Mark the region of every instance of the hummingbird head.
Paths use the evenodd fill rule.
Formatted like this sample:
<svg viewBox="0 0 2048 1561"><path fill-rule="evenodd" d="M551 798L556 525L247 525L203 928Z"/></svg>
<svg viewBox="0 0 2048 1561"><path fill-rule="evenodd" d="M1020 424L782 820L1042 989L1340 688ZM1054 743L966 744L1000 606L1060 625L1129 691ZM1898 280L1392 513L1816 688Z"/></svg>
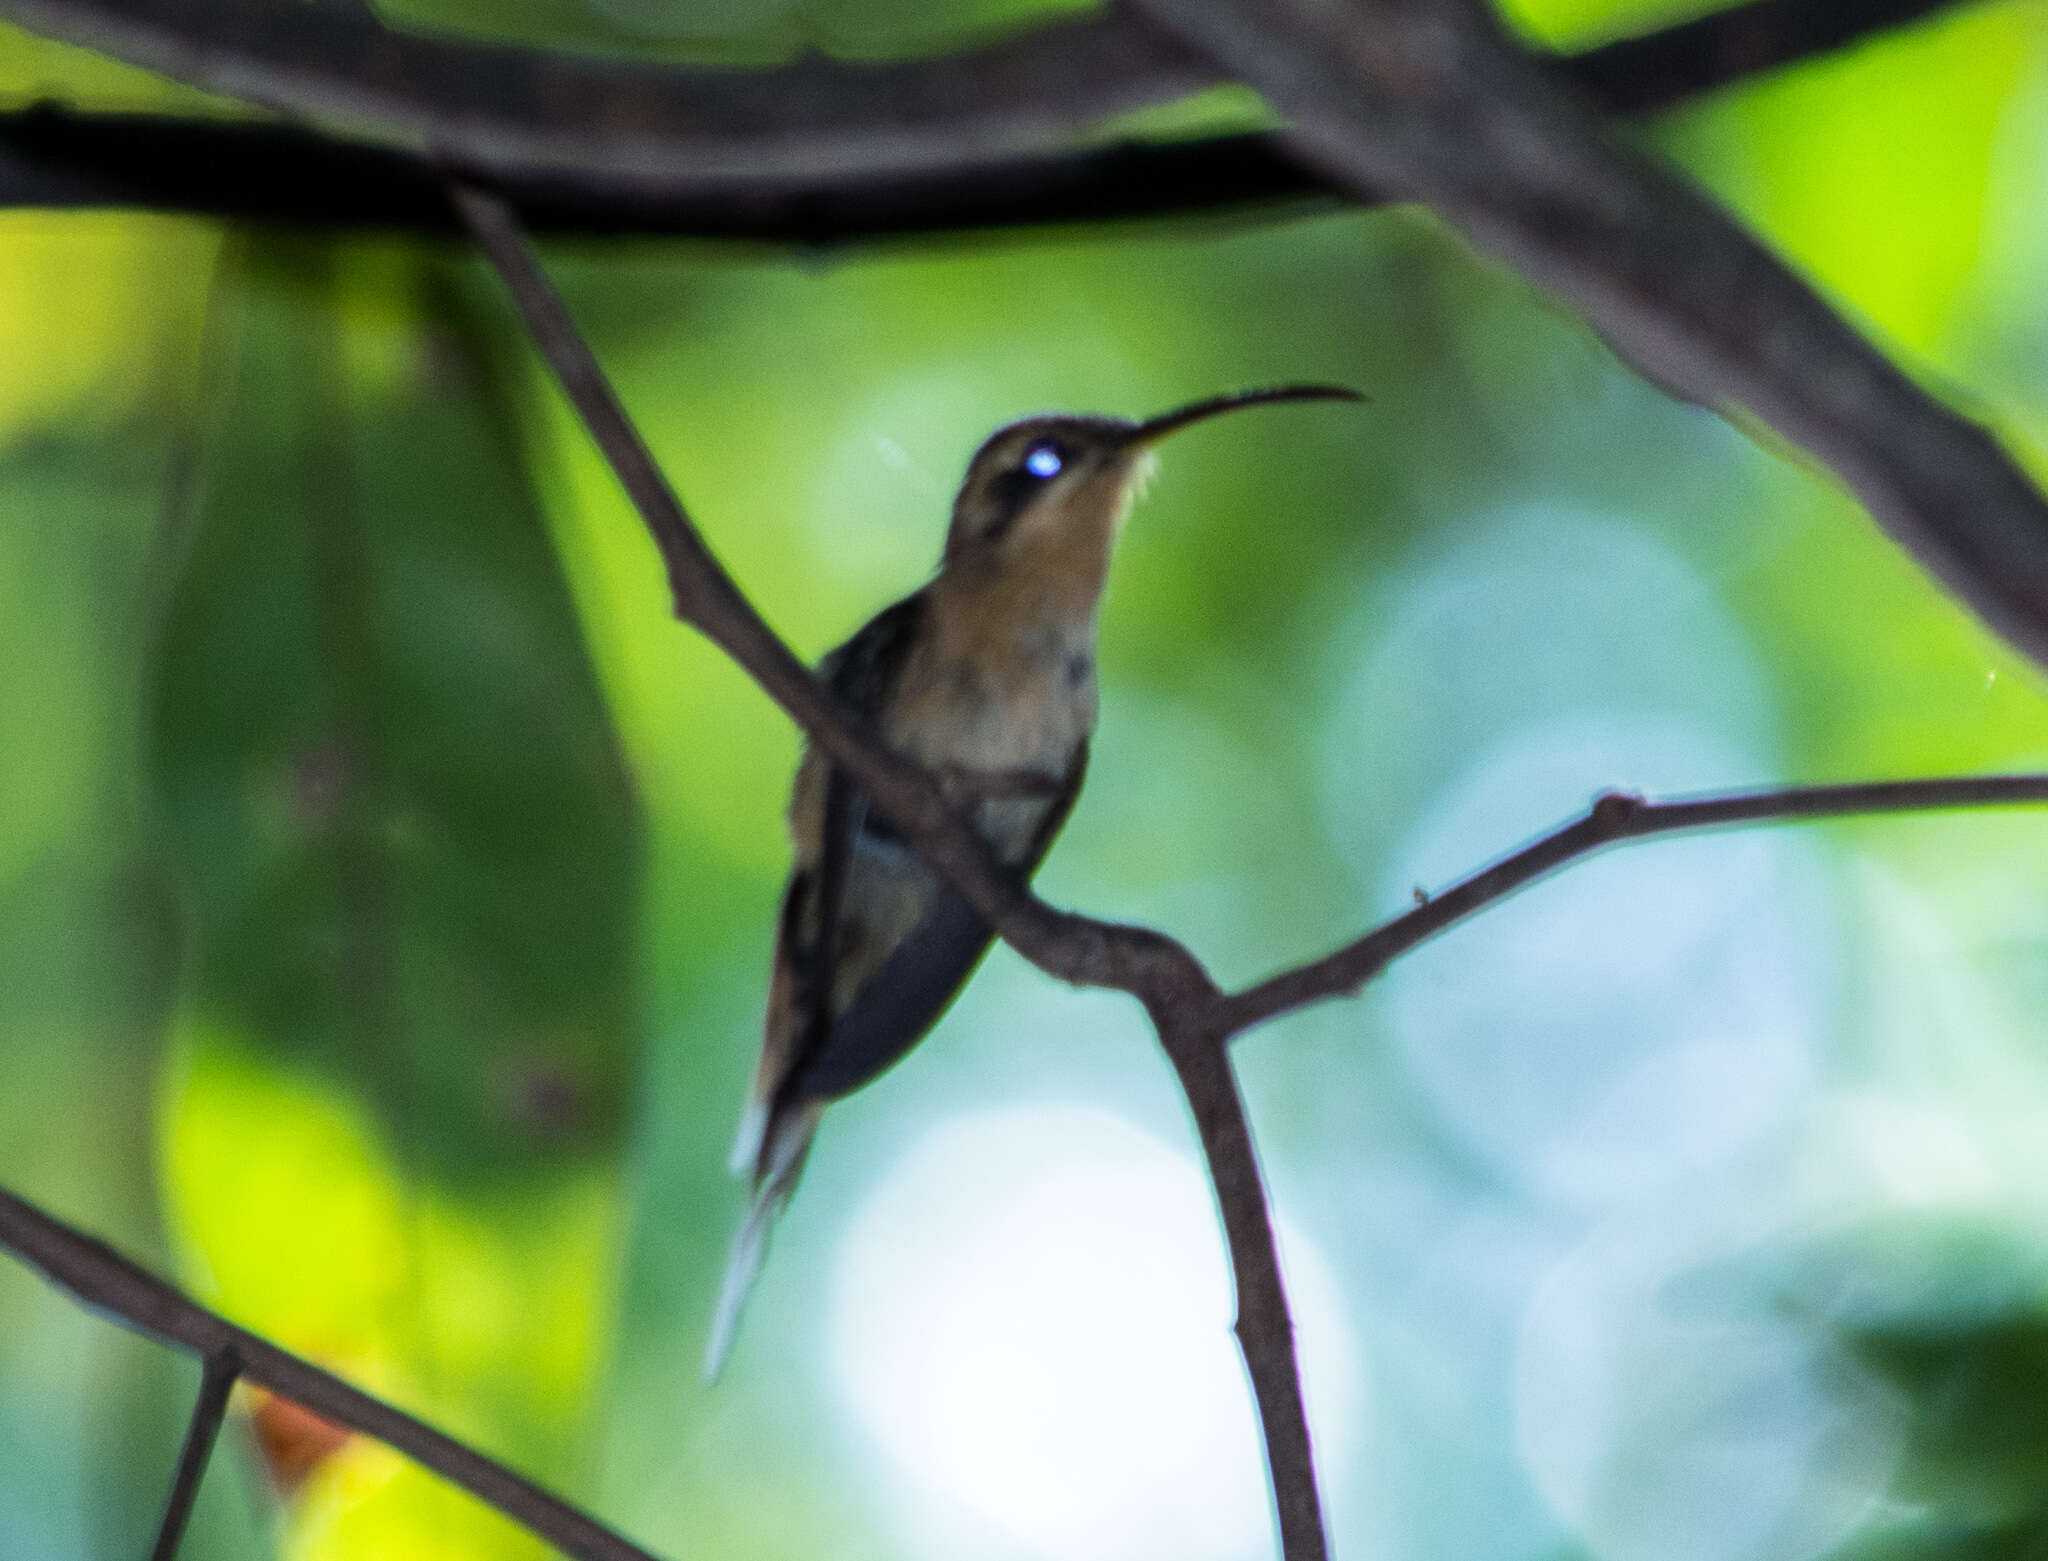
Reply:
<svg viewBox="0 0 2048 1561"><path fill-rule="evenodd" d="M1208 398L1141 422L1105 417L1042 414L998 429L973 456L955 504L944 556L946 566L972 558L996 562L1038 546L1113 534L1151 462L1152 447L1168 435L1210 417L1253 406L1285 401L1365 399L1357 392L1337 386L1294 385Z"/></svg>

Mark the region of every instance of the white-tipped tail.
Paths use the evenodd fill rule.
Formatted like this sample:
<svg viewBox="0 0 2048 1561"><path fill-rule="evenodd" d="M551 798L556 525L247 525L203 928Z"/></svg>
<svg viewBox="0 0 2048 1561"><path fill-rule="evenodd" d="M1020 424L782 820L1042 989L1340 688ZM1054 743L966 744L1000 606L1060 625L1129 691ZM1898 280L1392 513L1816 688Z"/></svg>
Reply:
<svg viewBox="0 0 2048 1561"><path fill-rule="evenodd" d="M703 1359L703 1374L707 1384L716 1381L733 1343L743 1308L764 1260L773 1224L789 1200L821 1114L821 1106L814 1103L791 1109L766 1126L766 1147L748 1212L732 1243ZM764 1135L758 1128L752 1135L758 1145ZM742 1139L747 1138L748 1121L742 1120Z"/></svg>

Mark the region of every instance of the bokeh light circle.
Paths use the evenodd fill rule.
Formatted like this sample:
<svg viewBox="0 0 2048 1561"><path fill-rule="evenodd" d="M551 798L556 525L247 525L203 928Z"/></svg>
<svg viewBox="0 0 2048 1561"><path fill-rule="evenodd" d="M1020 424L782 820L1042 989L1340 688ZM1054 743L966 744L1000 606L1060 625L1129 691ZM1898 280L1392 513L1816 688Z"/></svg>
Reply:
<svg viewBox="0 0 2048 1561"><path fill-rule="evenodd" d="M1252 1404L1232 1337L1229 1275L1212 1198L1194 1163L1118 1117L1092 1107L1046 1104L948 1119L905 1153L861 1206L840 1247L832 1280L832 1373L854 1418L919 1496L949 1500L1024 1556L1229 1561L1270 1554L1270 1507ZM1356 1361L1327 1268L1300 1234L1282 1228L1282 1241L1319 1453L1328 1465L1340 1459L1357 1400Z"/></svg>
<svg viewBox="0 0 2048 1561"><path fill-rule="evenodd" d="M1741 1284L1739 1255L1767 1236L1734 1217L1671 1206L1602 1224L1554 1269L1527 1312L1517 1359L1514 1424L1524 1463L1545 1499L1598 1561L1809 1561L1835 1548L1864 1522L1882 1499L1904 1443L1905 1409L1895 1392L1845 1354L1819 1319L1800 1316L1767 1290Z"/></svg>

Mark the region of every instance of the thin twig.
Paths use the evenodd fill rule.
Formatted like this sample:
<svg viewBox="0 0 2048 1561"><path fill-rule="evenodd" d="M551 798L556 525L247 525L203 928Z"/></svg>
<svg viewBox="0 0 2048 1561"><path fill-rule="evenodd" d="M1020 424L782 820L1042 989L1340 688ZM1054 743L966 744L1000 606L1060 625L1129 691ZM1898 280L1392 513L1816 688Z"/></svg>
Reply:
<svg viewBox="0 0 2048 1561"><path fill-rule="evenodd" d="M1053 225L1232 214L1277 217L1376 203L1299 161L1278 134L1267 132L1160 142L1132 141L908 170L667 181L657 188L590 169L501 168L493 181L530 233L581 236L673 236L815 247ZM442 168L421 153L289 123L152 114L82 113L47 103L0 114L0 206L63 209L123 207L323 228L393 230L443 237L461 231L446 202ZM1605 110L1640 114L1883 34L1957 4L1959 0L1870 0L1816 7L1803 0L1753 0L1690 22L1545 63Z"/></svg>
<svg viewBox="0 0 2048 1561"><path fill-rule="evenodd" d="M374 1438L465 1489L577 1561L658 1561L654 1556L487 1456L204 1308L105 1245L0 1188L0 1247L15 1253L92 1308L207 1360L230 1358L238 1363L241 1376L297 1403L331 1421Z"/></svg>
<svg viewBox="0 0 2048 1561"><path fill-rule="evenodd" d="M1242 1096L1221 1032L1192 1029L1182 1012L1155 1009L1152 1016L1192 1114L1221 1217L1232 1267L1236 1312L1234 1329L1258 1409L1283 1558L1287 1561L1326 1561L1328 1550L1291 1314L1280 1265L1272 1217Z"/></svg>
<svg viewBox="0 0 2048 1561"><path fill-rule="evenodd" d="M1747 824L1969 808L2048 804L2048 775L2008 775L1817 786L1656 802L1621 793L1603 794L1586 813L1317 961L1302 964L1222 999L1222 1027L1232 1037L1287 1012L1336 996L1354 994L1404 953L1543 876L1608 845L1665 834Z"/></svg>
<svg viewBox="0 0 2048 1561"><path fill-rule="evenodd" d="M235 1383L240 1373L239 1359L230 1348L203 1357L201 1385L182 1448L179 1464L151 1555L151 1561L174 1561L222 1424Z"/></svg>

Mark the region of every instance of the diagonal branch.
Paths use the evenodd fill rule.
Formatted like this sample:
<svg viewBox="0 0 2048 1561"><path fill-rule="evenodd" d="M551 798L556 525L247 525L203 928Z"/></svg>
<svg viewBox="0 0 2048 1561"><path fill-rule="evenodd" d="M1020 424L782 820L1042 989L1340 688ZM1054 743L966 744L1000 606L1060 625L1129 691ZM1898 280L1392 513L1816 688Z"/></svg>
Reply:
<svg viewBox="0 0 2048 1561"><path fill-rule="evenodd" d="M1773 69L1833 53L1878 33L1912 24L1948 8L1943 0L1762 0L1751 0L1642 36L1614 41L1571 59L1563 75L1594 104L1610 112L1637 113L1653 111Z"/></svg>
<svg viewBox="0 0 2048 1561"><path fill-rule="evenodd" d="M1608 132L1587 107L1502 38L1478 0L1139 0L1145 10L1259 89L1292 120L1290 139L1301 155L1350 188L1422 200L1533 282L1558 294L1652 380L1693 401L1752 414L1830 466L1899 543L1991 625L2038 661L2048 662L2048 506L1991 434L1923 390L1845 323L1819 296L1699 191Z"/></svg>
<svg viewBox="0 0 2048 1561"><path fill-rule="evenodd" d="M210 1312L108 1247L0 1188L0 1244L89 1306L162 1341L195 1352L208 1362L232 1362L241 1375L335 1422L380 1441L462 1487L578 1561L658 1561L653 1556L492 1459L294 1355Z"/></svg>
<svg viewBox="0 0 2048 1561"><path fill-rule="evenodd" d="M1071 150L847 173L668 179L653 187L589 169L501 168L494 184L531 232L593 236L662 235L814 246L1045 225L1244 212L1274 216L1376 202L1299 161L1274 132L1159 142L1129 141ZM292 123L76 112L41 103L0 115L0 207L136 207L229 219L448 235L459 231L445 200L442 171L431 159L400 147L330 135ZM1609 112L1652 113L1711 90L1874 37L1954 6L1958 0L1867 0L1816 7L1799 0L1750 0L1694 21L1545 63Z"/></svg>
<svg viewBox="0 0 2048 1561"><path fill-rule="evenodd" d="M179 1464L151 1554L151 1561L174 1561L222 1424L240 1368L237 1354L230 1348L204 1356L201 1385L181 1452Z"/></svg>
<svg viewBox="0 0 2048 1561"><path fill-rule="evenodd" d="M451 197L481 249L497 270L534 341L653 535L665 564L676 614L731 656L870 796L875 804L1008 941L1050 973L1076 983L1116 987L1161 1003L1211 995L1215 988L1188 950L1156 932L1059 912L1023 889L947 802L925 770L882 746L849 716L757 613L702 542L535 257L507 203L493 194L456 184Z"/></svg>

